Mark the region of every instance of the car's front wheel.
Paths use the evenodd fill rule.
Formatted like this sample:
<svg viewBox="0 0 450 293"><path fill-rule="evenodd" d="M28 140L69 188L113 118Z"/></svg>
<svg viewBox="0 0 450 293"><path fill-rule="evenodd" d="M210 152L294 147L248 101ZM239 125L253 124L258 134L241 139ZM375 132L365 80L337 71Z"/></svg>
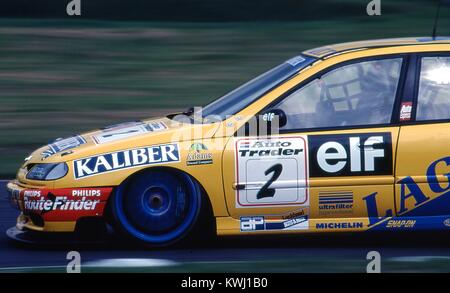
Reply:
<svg viewBox="0 0 450 293"><path fill-rule="evenodd" d="M112 210L116 223L122 231L137 240L146 244L160 246L172 244L179 241L185 237L194 225L199 215L201 204L201 193L200 188L196 182L188 175L180 172L173 172L165 170L149 170L136 175L132 178L117 188L112 199Z"/></svg>

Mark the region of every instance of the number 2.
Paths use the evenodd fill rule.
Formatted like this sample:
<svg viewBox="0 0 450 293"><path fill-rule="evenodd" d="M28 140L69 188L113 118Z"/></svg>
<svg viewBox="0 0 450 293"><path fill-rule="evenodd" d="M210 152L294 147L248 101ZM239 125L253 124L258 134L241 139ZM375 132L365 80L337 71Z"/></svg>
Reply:
<svg viewBox="0 0 450 293"><path fill-rule="evenodd" d="M257 195L257 199L259 199L269 197L273 197L275 194L276 190L272 188L269 188L270 185L279 178L282 172L283 168L282 164L276 164L266 170L264 174L267 176L268 174L273 173L272 177L268 180L258 192Z"/></svg>

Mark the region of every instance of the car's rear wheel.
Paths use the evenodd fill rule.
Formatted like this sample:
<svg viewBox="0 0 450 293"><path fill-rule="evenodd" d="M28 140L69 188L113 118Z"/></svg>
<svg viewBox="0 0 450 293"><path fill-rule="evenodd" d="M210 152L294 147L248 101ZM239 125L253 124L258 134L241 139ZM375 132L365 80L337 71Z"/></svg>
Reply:
<svg viewBox="0 0 450 293"><path fill-rule="evenodd" d="M135 176L117 188L112 199L112 211L115 219L120 229L128 235L141 242L150 245L163 246L175 243L183 239L194 225L199 215L201 204L201 192L197 183L189 175L179 172L170 172L166 170L158 170L152 171L148 170L141 173Z"/></svg>

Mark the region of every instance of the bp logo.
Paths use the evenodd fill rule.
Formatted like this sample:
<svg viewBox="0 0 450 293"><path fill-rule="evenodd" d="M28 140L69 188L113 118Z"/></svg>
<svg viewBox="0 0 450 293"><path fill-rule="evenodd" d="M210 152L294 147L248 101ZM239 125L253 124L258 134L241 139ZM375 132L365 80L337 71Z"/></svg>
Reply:
<svg viewBox="0 0 450 293"><path fill-rule="evenodd" d="M195 165L200 165L211 164L213 161L213 157L212 153L208 152L208 149L206 145L202 143L193 143L190 148L189 151L187 158L187 164L188 166Z"/></svg>

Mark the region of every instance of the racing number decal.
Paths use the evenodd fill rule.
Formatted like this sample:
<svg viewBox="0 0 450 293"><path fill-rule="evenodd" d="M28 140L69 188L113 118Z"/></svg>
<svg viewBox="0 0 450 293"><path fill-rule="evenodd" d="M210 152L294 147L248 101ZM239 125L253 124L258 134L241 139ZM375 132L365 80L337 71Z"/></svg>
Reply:
<svg viewBox="0 0 450 293"><path fill-rule="evenodd" d="M307 162L306 137L301 136L297 137L292 137L252 138L238 139L235 141L236 153L236 180L235 185L240 188L236 188L236 207L249 207L268 206L291 205L308 205L307 185L308 181L307 170Z"/></svg>
<svg viewBox="0 0 450 293"><path fill-rule="evenodd" d="M153 122L136 122L120 124L117 126L110 127L104 130L100 133L92 136L92 138L96 144L101 144L110 142L135 136L141 134L165 130L168 127L161 121L155 121Z"/></svg>
<svg viewBox="0 0 450 293"><path fill-rule="evenodd" d="M266 170L264 174L267 175L271 173L273 173L272 177L268 180L258 192L257 195L257 199L260 199L266 197L273 197L275 194L275 189L271 188L269 188L270 185L279 178L283 169L283 168L282 164L276 164Z"/></svg>
<svg viewBox="0 0 450 293"><path fill-rule="evenodd" d="M122 132L118 132L109 134L105 134L101 137L106 138L110 138L116 136L121 136L139 132L139 130L135 129L137 130L131 130Z"/></svg>

